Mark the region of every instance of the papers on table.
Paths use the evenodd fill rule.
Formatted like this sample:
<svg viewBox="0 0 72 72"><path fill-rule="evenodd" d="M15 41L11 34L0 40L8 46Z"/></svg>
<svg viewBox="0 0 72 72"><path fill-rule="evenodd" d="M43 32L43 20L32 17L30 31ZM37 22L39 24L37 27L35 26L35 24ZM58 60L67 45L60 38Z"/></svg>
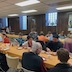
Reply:
<svg viewBox="0 0 72 72"><path fill-rule="evenodd" d="M19 50L20 50L23 48L21 47L16 48Z"/></svg>

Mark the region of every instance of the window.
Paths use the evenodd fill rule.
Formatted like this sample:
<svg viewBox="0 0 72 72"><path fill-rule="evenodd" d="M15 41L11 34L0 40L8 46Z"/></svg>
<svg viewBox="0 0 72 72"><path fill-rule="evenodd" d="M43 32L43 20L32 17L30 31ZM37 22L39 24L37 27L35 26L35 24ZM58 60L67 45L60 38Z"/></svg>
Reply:
<svg viewBox="0 0 72 72"><path fill-rule="evenodd" d="M54 13L47 13L46 16L46 26L57 26L57 12L52 12Z"/></svg>
<svg viewBox="0 0 72 72"><path fill-rule="evenodd" d="M20 29L23 30L27 30L27 16L22 16L18 17L20 18Z"/></svg>
<svg viewBox="0 0 72 72"><path fill-rule="evenodd" d="M2 18L2 21L3 25L1 26L6 27L8 26L8 19L9 18L6 17Z"/></svg>

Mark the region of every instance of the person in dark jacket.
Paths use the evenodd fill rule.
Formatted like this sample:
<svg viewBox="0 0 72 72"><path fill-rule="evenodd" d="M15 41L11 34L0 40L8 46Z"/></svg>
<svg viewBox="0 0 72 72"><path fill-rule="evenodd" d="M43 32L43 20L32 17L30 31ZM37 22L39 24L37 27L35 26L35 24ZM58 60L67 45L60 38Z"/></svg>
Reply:
<svg viewBox="0 0 72 72"><path fill-rule="evenodd" d="M31 52L27 52L23 53L22 58L22 67L28 70L38 72L47 72L46 68L44 64L43 59L39 56L38 55L41 51L42 49L41 44L37 42L36 42L34 46L33 48L32 46L32 51Z"/></svg>
<svg viewBox="0 0 72 72"><path fill-rule="evenodd" d="M53 35L53 40L52 41L49 41L47 42L46 47L49 47L47 48L48 51L50 49L52 51L56 52L58 49L63 47L63 44L59 41L58 37L59 38L58 34L55 34ZM48 48L50 48L48 49Z"/></svg>
<svg viewBox="0 0 72 72"><path fill-rule="evenodd" d="M66 62L69 60L69 54L68 50L64 49L65 48L60 48L57 52L58 60L60 60L60 63L59 63L54 67L47 72L72 72L72 67L70 66L71 65Z"/></svg>
<svg viewBox="0 0 72 72"><path fill-rule="evenodd" d="M0 54L0 67L6 72L9 68L7 64L6 58L5 54L1 53Z"/></svg>

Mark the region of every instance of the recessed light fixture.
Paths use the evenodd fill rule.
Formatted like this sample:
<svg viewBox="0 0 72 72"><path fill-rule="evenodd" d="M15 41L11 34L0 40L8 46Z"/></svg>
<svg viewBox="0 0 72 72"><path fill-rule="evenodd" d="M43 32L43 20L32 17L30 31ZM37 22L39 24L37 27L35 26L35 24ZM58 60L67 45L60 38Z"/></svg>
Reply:
<svg viewBox="0 0 72 72"><path fill-rule="evenodd" d="M18 14L11 14L7 16L12 16L10 17L14 16L18 16Z"/></svg>
<svg viewBox="0 0 72 72"><path fill-rule="evenodd" d="M63 10L68 9L72 9L72 6L64 6L66 7L61 7L55 8L58 10Z"/></svg>
<svg viewBox="0 0 72 72"><path fill-rule="evenodd" d="M21 6L26 6L39 3L41 2L37 0L28 0L26 1L20 2L15 4L15 5L19 6L23 7Z"/></svg>
<svg viewBox="0 0 72 72"><path fill-rule="evenodd" d="M29 10L25 11L22 11L22 13L28 13L37 12L37 10Z"/></svg>

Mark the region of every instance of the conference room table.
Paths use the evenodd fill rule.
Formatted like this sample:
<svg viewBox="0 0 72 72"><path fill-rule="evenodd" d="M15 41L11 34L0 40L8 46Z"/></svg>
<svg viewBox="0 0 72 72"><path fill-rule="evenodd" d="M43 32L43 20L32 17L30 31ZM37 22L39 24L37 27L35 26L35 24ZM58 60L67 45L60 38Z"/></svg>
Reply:
<svg viewBox="0 0 72 72"><path fill-rule="evenodd" d="M19 38L19 35L14 35L16 34L13 35L9 34L5 34L9 37L12 38ZM25 40L27 37L27 35L22 36Z"/></svg>
<svg viewBox="0 0 72 72"><path fill-rule="evenodd" d="M19 38L19 35L11 34L5 34L10 38ZM23 35L25 36L21 36L26 40L27 39L27 35ZM2 36L1 32L0 35L1 36Z"/></svg>
<svg viewBox="0 0 72 72"><path fill-rule="evenodd" d="M26 52L30 51L30 48L24 48L13 45L8 44L0 43L0 48L2 48L1 52L5 54L8 54L15 57L20 57L18 58L22 59L22 55L25 51ZM47 68L51 68L54 67L58 62L59 64L59 61L56 55L52 55L49 53L47 53L43 51L38 55L41 56L43 58L45 65ZM71 63L72 63L72 57L70 55L70 58L68 62Z"/></svg>

